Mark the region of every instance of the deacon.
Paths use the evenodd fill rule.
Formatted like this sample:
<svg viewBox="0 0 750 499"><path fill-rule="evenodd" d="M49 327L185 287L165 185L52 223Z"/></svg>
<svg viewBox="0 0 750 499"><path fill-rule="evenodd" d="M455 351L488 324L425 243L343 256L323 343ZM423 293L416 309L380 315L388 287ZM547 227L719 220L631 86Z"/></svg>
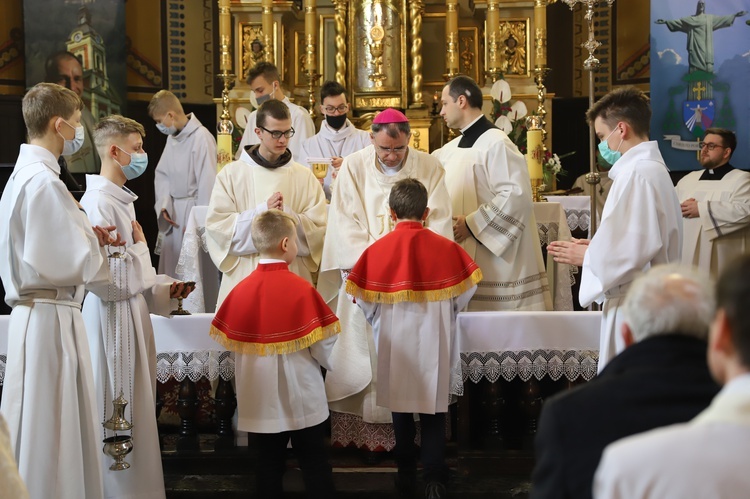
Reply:
<svg viewBox="0 0 750 499"><path fill-rule="evenodd" d="M655 264L679 263L682 243L682 218L678 199L656 141L648 141L651 110L648 97L641 91L631 86L612 91L587 110L587 119L600 139L599 150L604 160L613 165L609 173L613 181L604 209L600 226L592 240L555 241L549 244L548 249L556 261L583 267L579 298L581 305L585 307L596 301L603 304L598 368L600 372L613 356L624 350L625 344L620 334L623 318L618 311L630 284Z"/></svg>
<svg viewBox="0 0 750 499"><path fill-rule="evenodd" d="M443 88L441 114L450 128L460 128L463 134L432 154L439 159L446 171L446 185L452 200L454 241L461 244L482 270L484 277L468 306L469 311L496 310L552 310L553 306L534 215L530 181L527 166L523 156L504 132L493 125L482 113L483 96L478 85L468 76L456 76Z"/></svg>
<svg viewBox="0 0 750 499"><path fill-rule="evenodd" d="M168 136L165 148L155 170L155 208L159 229L159 241L157 245L160 255L158 269L159 273L174 276L182 245L183 236L190 212L194 206L204 206L208 204L216 177L217 155L216 141L212 133L202 125L196 116L192 113L186 115L178 98L172 93L166 90L161 90L152 97L148 107L149 114L154 120L159 131Z"/></svg>
<svg viewBox="0 0 750 499"><path fill-rule="evenodd" d="M143 149L144 130L142 125L128 118L114 115L100 119L94 130L94 139L101 161L101 175L87 175L86 190L81 203L93 224L115 226L125 241L124 259L110 259L112 282L92 286L84 301L83 312L94 371L94 383L97 396L97 414L109 421L113 412L112 402L121 388L128 403L127 418L133 425L132 435L134 446L127 459L130 466L127 470L111 471L112 458L99 451L104 481L104 498L134 497L159 499L165 496L156 414L156 354L150 312L167 317L178 303L170 298L185 297L192 290L182 283L175 283L167 276L157 274L152 266L149 249L141 226L135 219L134 201L138 198L124 183L140 176L147 168L148 158ZM131 342L127 348L116 351L115 337ZM106 430L106 438L115 435L112 431Z"/></svg>
<svg viewBox="0 0 750 499"><path fill-rule="evenodd" d="M291 127L294 131L293 136L289 138L288 148L296 161L300 156L302 142L315 134L315 127L308 111L300 106L292 103L282 90L278 69L272 64L268 62L260 62L249 71L247 81L255 95L258 106L269 100L277 100L283 103L288 109L291 121ZM260 141L255 131L258 125L257 120L257 109L250 114L235 160L240 158L246 145L259 144Z"/></svg>
<svg viewBox="0 0 750 499"><path fill-rule="evenodd" d="M88 218L58 177L60 172L57 158L64 152L75 153L80 145L75 139L82 129L81 118L82 101L75 93L56 84L40 83L29 90L23 98L22 109L29 143L21 146L19 157L0 199L0 274L6 294L5 301L13 309L10 318L5 381L0 411L6 420L19 471L32 499L98 499L102 497L102 477L99 457L102 447L101 414L97 413L94 379L84 325L80 310L85 286L109 281L109 273L104 244L121 245L120 236L115 240L108 233L116 227L91 227Z"/></svg>
<svg viewBox="0 0 750 499"><path fill-rule="evenodd" d="M348 105L346 98L346 89L336 81L325 81L321 87L320 95L321 99L320 109L325 118L321 125L320 130L316 135L305 140L302 145L299 162L304 165L310 166L309 158L325 158L331 160L331 165L325 178L323 184L327 199L331 199L331 184L340 169L344 156L360 150L371 144L368 131L356 129L347 118Z"/></svg>
<svg viewBox="0 0 750 499"><path fill-rule="evenodd" d="M399 181L408 178L418 179L427 189L431 211L424 226L452 240L450 201L444 182L444 171L436 159L408 146L411 133L408 120L402 112L389 108L376 115L371 128L371 145L344 158L333 191L318 288L328 303L339 296L336 314L342 323L342 333L334 348L331 361L337 368L326 377L326 389L332 414L332 440L345 446L353 442L371 452L379 447L390 450L395 443L390 428L391 417L388 409L377 405L374 378L376 374L377 357L372 341L372 331L360 309L347 298L344 286L345 277L368 246L393 230L388 203L391 188ZM350 420L354 428L348 434L341 422ZM368 434L372 437L360 442L361 434Z"/></svg>
<svg viewBox="0 0 750 499"><path fill-rule="evenodd" d="M750 252L750 173L733 168L729 163L737 144L735 132L720 128L708 128L701 144L700 160L703 170L692 172L679 181L676 188L681 204L684 228L682 261L686 264L694 265L703 269L716 279L728 263L736 256Z"/></svg>
<svg viewBox="0 0 750 499"><path fill-rule="evenodd" d="M256 216L270 209L277 209L292 215L298 222L296 227L299 249L298 255L289 265L290 270L310 282L320 263L327 216L325 195L318 181L309 169L293 161L287 145L295 133L288 107L280 100L270 100L263 103L257 111L257 122L254 132L260 144L245 146L239 160L226 165L217 176L209 204L206 223L207 243L210 256L223 275L219 292L217 307L236 284L246 277L257 267L259 255L251 237L251 223Z"/></svg>

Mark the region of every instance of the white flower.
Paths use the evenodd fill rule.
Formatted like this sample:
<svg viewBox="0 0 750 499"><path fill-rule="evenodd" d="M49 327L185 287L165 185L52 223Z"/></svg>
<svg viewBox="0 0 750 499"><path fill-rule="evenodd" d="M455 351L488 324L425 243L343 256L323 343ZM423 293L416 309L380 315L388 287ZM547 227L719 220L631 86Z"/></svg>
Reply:
<svg viewBox="0 0 750 499"><path fill-rule="evenodd" d="M516 101L511 107L508 113L508 117L513 121L524 118L527 114L527 108L525 104L521 101Z"/></svg>
<svg viewBox="0 0 750 499"><path fill-rule="evenodd" d="M496 81L493 85L490 93L493 98L494 99L501 103L507 102L511 99L512 95L510 87L506 80L501 79Z"/></svg>
<svg viewBox="0 0 750 499"><path fill-rule="evenodd" d="M507 134L513 131L513 125L510 120L507 116L501 116L496 120L495 125Z"/></svg>

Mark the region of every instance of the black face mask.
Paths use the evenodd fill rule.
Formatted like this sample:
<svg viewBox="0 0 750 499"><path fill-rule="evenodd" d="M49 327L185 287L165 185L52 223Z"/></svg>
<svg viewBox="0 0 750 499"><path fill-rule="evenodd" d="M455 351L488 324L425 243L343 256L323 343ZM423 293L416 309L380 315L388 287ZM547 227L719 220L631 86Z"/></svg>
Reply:
<svg viewBox="0 0 750 499"><path fill-rule="evenodd" d="M345 125L347 117L345 113L340 115L334 116L326 115L325 118L329 126L336 130L340 129Z"/></svg>

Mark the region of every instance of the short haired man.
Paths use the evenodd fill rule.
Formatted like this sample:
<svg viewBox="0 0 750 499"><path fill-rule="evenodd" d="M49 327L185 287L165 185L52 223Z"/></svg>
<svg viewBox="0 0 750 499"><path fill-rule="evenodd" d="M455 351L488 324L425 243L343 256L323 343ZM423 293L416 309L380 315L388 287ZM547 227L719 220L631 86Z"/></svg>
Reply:
<svg viewBox="0 0 750 499"><path fill-rule="evenodd" d="M705 356L708 329L714 313L714 291L704 274L694 269L673 264L654 267L635 281L628 292L623 308L624 323L621 332L626 348L610 362L593 381L545 401L536 438L536 465L532 477L531 498L587 499L591 497L594 474L604 448L618 439L655 428L689 420L707 407L719 388L711 378Z"/></svg>
<svg viewBox="0 0 750 499"><path fill-rule="evenodd" d="M288 141L288 147L294 161L300 157L302 142L315 134L315 126L307 110L291 102L282 91L278 69L270 62L261 62L249 70L247 79L250 89L254 92L256 101L260 105L268 100L278 100L286 105L290 114L291 126L294 130L294 134ZM260 144L259 139L255 131L257 127L257 109L249 115L247 124L236 155L235 159L239 159L246 145Z"/></svg>
<svg viewBox="0 0 750 499"><path fill-rule="evenodd" d="M327 218L325 194L310 169L295 162L288 148L289 141L295 134L288 106L281 101L272 99L263 103L257 111L254 132L259 143L242 148L240 159L225 166L218 175L210 199L206 222L208 251L212 259L223 275L219 291L217 308L232 288L256 268L260 258L251 236L251 223L256 216L270 209L279 209L292 215L297 221L298 255L288 267L291 271L312 283L312 273L317 271L320 263Z"/></svg>
<svg viewBox="0 0 750 499"><path fill-rule="evenodd" d="M204 126L193 113L186 114L178 98L172 93L166 90L161 90L152 97L148 107L149 115L155 120L158 130L168 136L166 144L155 171L155 207L161 239L159 264L158 269L159 273L174 276L182 245L184 231L191 211L194 206L204 206L208 205L216 177L217 151L216 141L212 133Z"/></svg>
<svg viewBox="0 0 750 499"><path fill-rule="evenodd" d="M82 102L74 92L52 83L38 83L23 97L22 108L29 144L22 144L17 162L0 199L0 273L5 291L5 300L12 308L4 389L0 410L7 422L18 468L32 498L90 499L103 497L99 455L101 451L101 415L97 411L91 360L80 310L85 286L109 282L109 266L102 246L123 244L109 235L114 226L91 228L88 218L59 179L58 157L65 151L74 153L79 145Z"/></svg>
<svg viewBox="0 0 750 499"><path fill-rule="evenodd" d="M46 82L56 83L73 91L81 99L85 90L82 65L79 59L72 52L62 51L49 56L45 64ZM88 173L99 174L101 163L95 147L92 134L96 121L88 107L84 106L82 110L82 123L84 127L83 144L76 153L64 155L67 170L73 173Z"/></svg>
<svg viewBox="0 0 750 499"><path fill-rule="evenodd" d="M750 334L750 255L745 254L728 265L722 273L717 285L717 311L710 329L708 344L708 363L712 376L723 387L706 409L689 422L658 429L615 442L606 448L594 479L594 498L672 499L694 497L721 499L746 497L750 488L750 475L747 471L746 460L747 450L750 445Z"/></svg>
<svg viewBox="0 0 750 499"><path fill-rule="evenodd" d="M449 128L461 128L461 135L433 153L446 170L446 183L452 202L454 237L482 269L484 277L468 306L471 311L494 310L552 310L553 306L534 215L528 168L522 155L504 132L493 125L482 113L483 98L480 88L471 78L461 75L449 81L443 88L441 114Z"/></svg>
<svg viewBox="0 0 750 499"><path fill-rule="evenodd" d="M355 128L346 116L349 108L346 97L346 89L336 81L327 81L322 84L320 94L321 101L320 110L324 117L320 130L316 135L305 140L302 144L299 160L301 164L310 166L309 158L323 158L330 159L332 168L328 169L328 174L322 182L327 199L331 199L331 183L335 178L345 156L368 146L371 142L367 131Z"/></svg>
<svg viewBox="0 0 750 499"><path fill-rule="evenodd" d="M393 230L395 225L391 220L388 200L391 189L399 181L406 178L418 179L428 191L430 212L425 222L426 226L441 235L452 239L450 201L444 182L444 170L436 159L425 153L409 147L411 132L407 117L399 111L389 108L375 116L371 129L371 145L344 158L333 190L318 288L328 303L338 296L336 313L342 324L342 336L334 348L333 361L337 369L327 374L326 386L333 424L332 440L344 446L352 444L337 422L351 414L355 417L355 425L373 436L392 420L389 410L377 405L372 366L377 365L377 356L371 341L371 330L362 311L347 298L342 278L351 269L368 246ZM389 451L396 442L385 437L386 442L376 438L358 444L370 451L382 447ZM379 435L389 435L387 429Z"/></svg>
<svg viewBox="0 0 750 499"><path fill-rule="evenodd" d="M550 243L547 250L559 262L583 267L579 298L581 305L585 307L594 302L603 303L602 325L598 369L602 370L612 357L623 350L625 346L617 332L621 329L622 319L618 313L621 302L633 280L655 265L680 262L682 239L682 217L678 199L657 143L648 139L651 111L648 97L641 91L633 87L624 87L611 92L597 102L587 111L587 119L594 128L600 140L599 148L604 160L613 165L609 173L613 181L598 230L591 240L558 241Z"/></svg>
<svg viewBox="0 0 750 499"><path fill-rule="evenodd" d="M725 266L736 256L750 252L750 173L736 169L729 163L737 145L736 134L730 130L719 128L708 128L702 141L699 161L703 169L690 173L679 181L676 187L682 210L684 228L682 262L695 265L710 273L711 277L717 278Z"/></svg>

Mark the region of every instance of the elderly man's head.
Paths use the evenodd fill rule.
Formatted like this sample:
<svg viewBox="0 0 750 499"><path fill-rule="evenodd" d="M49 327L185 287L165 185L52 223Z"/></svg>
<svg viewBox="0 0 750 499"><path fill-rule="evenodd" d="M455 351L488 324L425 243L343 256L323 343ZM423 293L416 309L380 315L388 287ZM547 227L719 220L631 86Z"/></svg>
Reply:
<svg viewBox="0 0 750 499"><path fill-rule="evenodd" d="M73 54L67 51L63 51L54 54L48 58L45 64L46 81L52 83L56 83L73 91L80 97L83 93L84 88L83 77L83 70L80 60Z"/></svg>
<svg viewBox="0 0 750 499"><path fill-rule="evenodd" d="M653 336L669 334L681 334L705 340L714 314L715 306L715 298L713 288L708 277L694 268L675 265L664 265L655 267L634 282L627 295L623 309L625 319L623 329L626 344L640 341Z"/></svg>
<svg viewBox="0 0 750 499"><path fill-rule="evenodd" d="M717 312L712 324L709 339L708 360L710 371L717 382L724 384L733 378L750 371L750 255L745 254L725 268L720 277L717 284Z"/></svg>

